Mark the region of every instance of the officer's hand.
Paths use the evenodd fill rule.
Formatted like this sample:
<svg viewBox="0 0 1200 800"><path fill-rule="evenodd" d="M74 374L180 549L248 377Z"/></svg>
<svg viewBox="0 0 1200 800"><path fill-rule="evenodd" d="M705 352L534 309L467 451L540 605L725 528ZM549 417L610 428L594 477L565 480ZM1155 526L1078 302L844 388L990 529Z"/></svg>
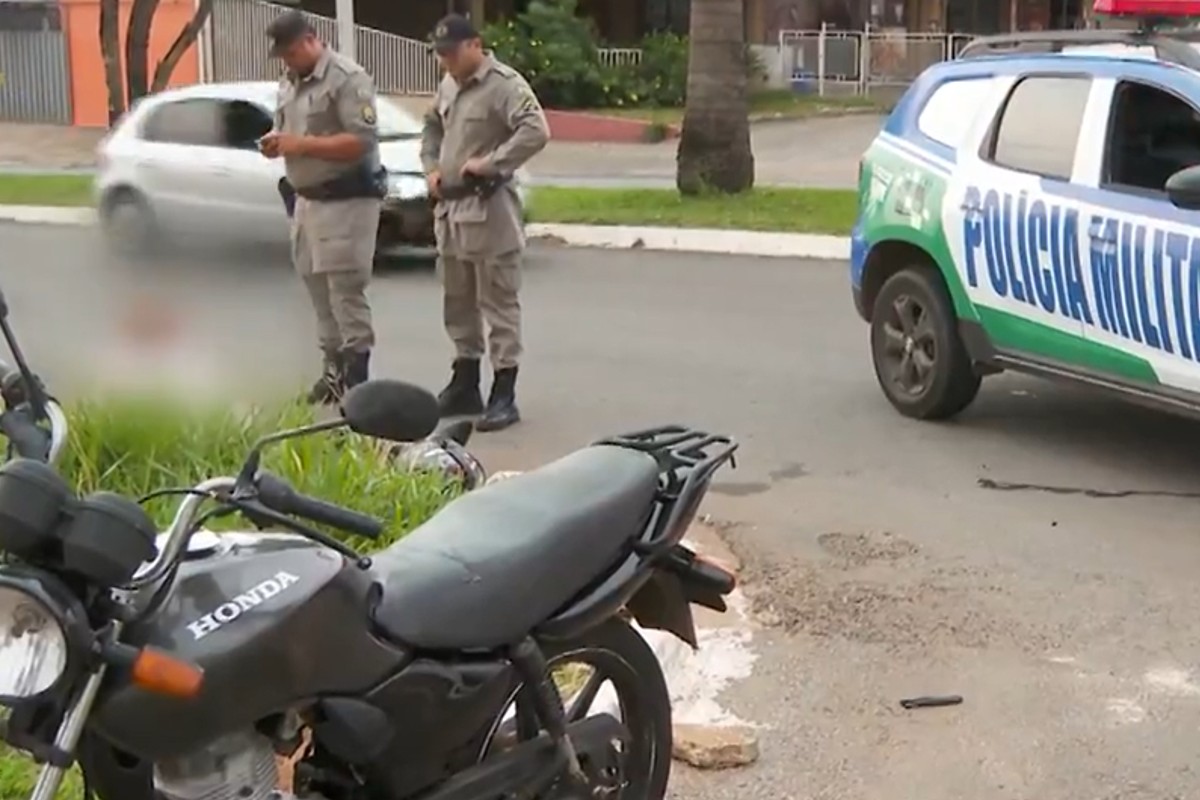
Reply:
<svg viewBox="0 0 1200 800"><path fill-rule="evenodd" d="M436 198L440 196L441 174L439 170L435 170L426 176L428 189L429 192L432 197Z"/></svg>
<svg viewBox="0 0 1200 800"><path fill-rule="evenodd" d="M293 134L285 133L274 133L268 135L272 138L274 151L278 156L303 155L302 149L304 137Z"/></svg>
<svg viewBox="0 0 1200 800"><path fill-rule="evenodd" d="M484 177L490 172L488 159L481 157L473 157L468 159L462 166L461 173L464 176L471 174L482 177Z"/></svg>
<svg viewBox="0 0 1200 800"><path fill-rule="evenodd" d="M259 148L261 153L268 158L278 158L281 154L279 147L279 140L280 134L276 132L271 132L262 137L258 142Z"/></svg>

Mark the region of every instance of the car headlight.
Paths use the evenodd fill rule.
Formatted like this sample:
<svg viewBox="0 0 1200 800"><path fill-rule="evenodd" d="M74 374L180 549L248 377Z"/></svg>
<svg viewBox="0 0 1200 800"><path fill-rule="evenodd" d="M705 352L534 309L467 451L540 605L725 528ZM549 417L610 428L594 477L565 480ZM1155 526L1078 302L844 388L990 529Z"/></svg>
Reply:
<svg viewBox="0 0 1200 800"><path fill-rule="evenodd" d="M67 673L73 646L71 632L79 629L73 622L77 617L55 600L37 578L5 573L0 576L0 703L7 705L39 696L55 688Z"/></svg>
<svg viewBox="0 0 1200 800"><path fill-rule="evenodd" d="M391 173L388 177L388 191L389 197L405 200L415 199L427 196L428 192L426 180L420 175Z"/></svg>

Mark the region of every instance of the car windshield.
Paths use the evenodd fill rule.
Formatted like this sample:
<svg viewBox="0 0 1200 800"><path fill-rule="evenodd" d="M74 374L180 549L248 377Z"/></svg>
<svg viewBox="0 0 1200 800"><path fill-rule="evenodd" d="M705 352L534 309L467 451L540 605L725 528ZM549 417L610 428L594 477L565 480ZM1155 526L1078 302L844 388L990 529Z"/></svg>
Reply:
<svg viewBox="0 0 1200 800"><path fill-rule="evenodd" d="M386 141L393 141L420 138L422 130L421 124L412 116L387 99L380 97L377 102L377 127L380 139Z"/></svg>

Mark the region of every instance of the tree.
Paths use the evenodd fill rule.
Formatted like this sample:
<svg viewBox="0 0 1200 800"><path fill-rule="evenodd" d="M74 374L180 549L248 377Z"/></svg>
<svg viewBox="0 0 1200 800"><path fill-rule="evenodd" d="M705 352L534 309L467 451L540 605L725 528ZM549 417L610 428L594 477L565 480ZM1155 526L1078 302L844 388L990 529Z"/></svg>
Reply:
<svg viewBox="0 0 1200 800"><path fill-rule="evenodd" d="M122 67L119 42L119 0L100 0L99 28L100 46L104 67L108 96L109 125L114 124L124 111L124 88L122 78Z"/></svg>
<svg viewBox="0 0 1200 800"><path fill-rule="evenodd" d="M695 195L707 189L730 193L741 192L752 188L754 180L754 161L750 140L746 50L744 38L743 0L692 0L690 16L690 47L685 111L677 156L677 188L683 195Z"/></svg>
<svg viewBox="0 0 1200 800"><path fill-rule="evenodd" d="M109 116L110 126L123 113L126 103L130 105L149 93L161 91L167 86L174 71L182 57L195 43L212 13L213 0L199 0L194 14L178 35L156 66L150 79L150 50L151 30L160 0L133 0L126 31L124 65L122 65L119 42L119 0L101 0L100 30L101 48L109 97Z"/></svg>

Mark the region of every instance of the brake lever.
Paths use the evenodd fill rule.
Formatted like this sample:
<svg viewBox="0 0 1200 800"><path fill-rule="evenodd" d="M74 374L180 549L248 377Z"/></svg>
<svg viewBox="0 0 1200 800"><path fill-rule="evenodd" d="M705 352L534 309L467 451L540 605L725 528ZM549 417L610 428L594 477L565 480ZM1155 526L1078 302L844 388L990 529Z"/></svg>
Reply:
<svg viewBox="0 0 1200 800"><path fill-rule="evenodd" d="M371 568L372 560L330 535L311 527L288 516L274 511L255 499L230 495L224 498L225 502L235 507L261 529L271 526L283 527L333 550L354 562L361 569L365 570Z"/></svg>

